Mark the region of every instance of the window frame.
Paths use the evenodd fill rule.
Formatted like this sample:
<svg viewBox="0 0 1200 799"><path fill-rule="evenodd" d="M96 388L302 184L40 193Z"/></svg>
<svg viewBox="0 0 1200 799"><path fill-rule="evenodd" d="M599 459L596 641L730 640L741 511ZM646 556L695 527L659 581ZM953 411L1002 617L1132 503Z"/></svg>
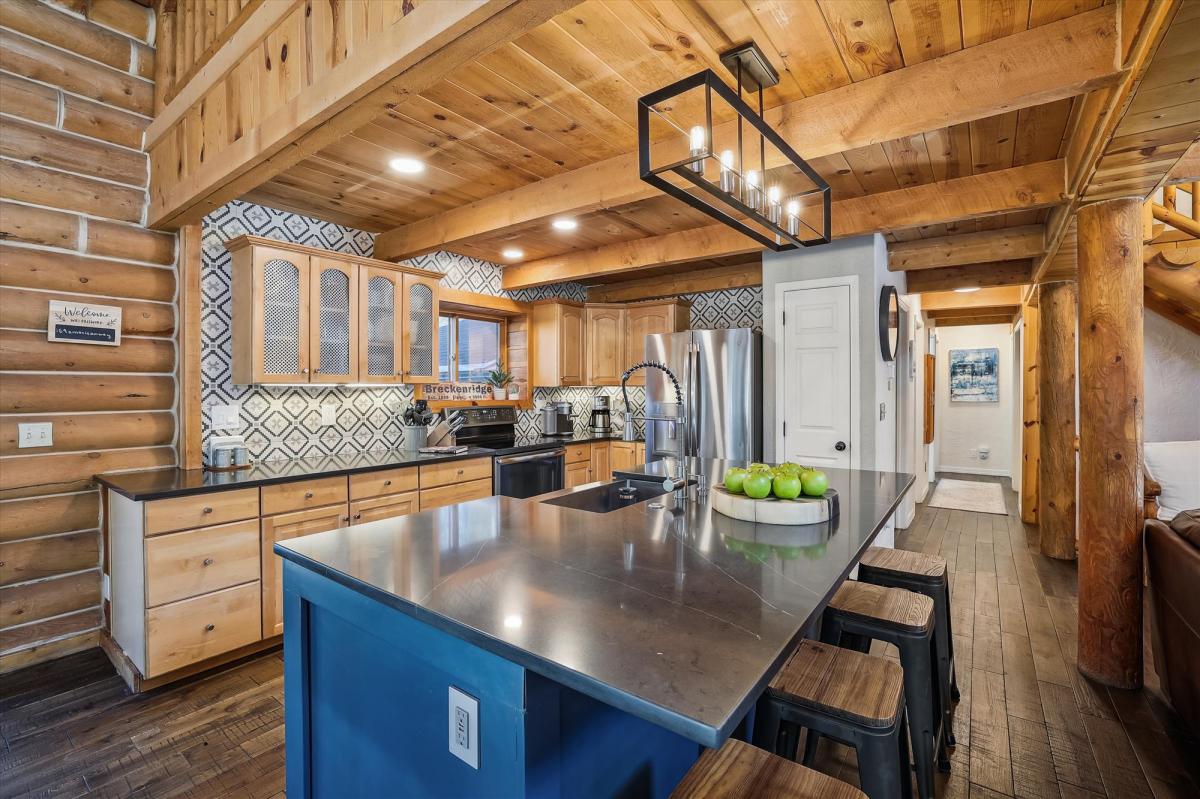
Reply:
<svg viewBox="0 0 1200 799"><path fill-rule="evenodd" d="M461 380L459 374L458 341L458 327L457 320L462 319L493 323L498 325L497 346L499 366L504 366L507 360L507 317L465 312L452 312L439 314L438 324L440 328L441 317L450 320L448 327L448 350L449 356L448 379L443 382L440 378L441 373L440 354L437 366L439 382L452 384L466 382L478 385L486 385L487 381L478 382Z"/></svg>

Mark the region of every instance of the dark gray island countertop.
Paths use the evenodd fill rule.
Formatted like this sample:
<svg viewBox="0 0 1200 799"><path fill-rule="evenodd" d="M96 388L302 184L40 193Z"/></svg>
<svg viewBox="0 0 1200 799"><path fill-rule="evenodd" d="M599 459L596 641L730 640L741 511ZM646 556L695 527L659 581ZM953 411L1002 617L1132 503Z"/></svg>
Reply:
<svg viewBox="0 0 1200 799"><path fill-rule="evenodd" d="M912 475L866 471L827 470L831 484L841 495L841 514L831 523L798 527L762 525L734 520L713 511L704 498L678 503L672 494L603 515L520 499L494 497L282 542L274 548L282 557L386 605L582 693L711 747L720 744L732 731L884 525L912 483Z"/></svg>

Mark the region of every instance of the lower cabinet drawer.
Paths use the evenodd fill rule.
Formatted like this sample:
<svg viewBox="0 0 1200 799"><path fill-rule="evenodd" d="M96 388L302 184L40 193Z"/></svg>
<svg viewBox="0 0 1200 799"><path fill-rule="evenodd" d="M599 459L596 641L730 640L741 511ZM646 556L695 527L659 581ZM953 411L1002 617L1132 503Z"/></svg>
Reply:
<svg viewBox="0 0 1200 799"><path fill-rule="evenodd" d="M147 613L146 660L146 677L154 677L261 640L261 589L259 581L250 583L149 609Z"/></svg>
<svg viewBox="0 0 1200 799"><path fill-rule="evenodd" d="M581 444L567 444L566 449L565 463L567 464L590 460L591 454L591 443L585 443Z"/></svg>
<svg viewBox="0 0 1200 799"><path fill-rule="evenodd" d="M281 484L262 486L262 515L267 516L296 511L348 502L348 483L346 475Z"/></svg>
<svg viewBox="0 0 1200 799"><path fill-rule="evenodd" d="M419 486L418 467L409 466L400 468L349 475L349 497L351 501L398 494L417 490Z"/></svg>
<svg viewBox="0 0 1200 799"><path fill-rule="evenodd" d="M259 515L259 488L247 488L147 501L144 505L145 534L151 535L178 530L184 530L247 519L256 519Z"/></svg>
<svg viewBox="0 0 1200 799"><path fill-rule="evenodd" d="M420 507L422 511L491 496L492 492L492 480L489 478L430 489L425 489L420 492Z"/></svg>
<svg viewBox="0 0 1200 799"><path fill-rule="evenodd" d="M450 486L484 478L490 478L492 474L492 457L486 457L446 462L420 466L420 485L422 489L427 489L442 486Z"/></svg>
<svg viewBox="0 0 1200 799"><path fill-rule="evenodd" d="M260 579L259 523L257 519L196 530L167 534L145 539L146 598L148 606L152 607Z"/></svg>
<svg viewBox="0 0 1200 799"><path fill-rule="evenodd" d="M357 525L379 520L401 516L417 512L419 508L419 493L415 491L370 499L350 502L351 525Z"/></svg>

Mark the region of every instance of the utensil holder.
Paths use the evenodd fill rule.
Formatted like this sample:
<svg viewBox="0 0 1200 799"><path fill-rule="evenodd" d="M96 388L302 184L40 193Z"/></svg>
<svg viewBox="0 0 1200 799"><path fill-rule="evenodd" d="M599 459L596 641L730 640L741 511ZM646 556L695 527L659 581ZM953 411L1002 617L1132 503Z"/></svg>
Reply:
<svg viewBox="0 0 1200 799"><path fill-rule="evenodd" d="M427 445L428 428L422 425L410 426L406 425L402 426L403 436L403 449L406 451L415 452Z"/></svg>

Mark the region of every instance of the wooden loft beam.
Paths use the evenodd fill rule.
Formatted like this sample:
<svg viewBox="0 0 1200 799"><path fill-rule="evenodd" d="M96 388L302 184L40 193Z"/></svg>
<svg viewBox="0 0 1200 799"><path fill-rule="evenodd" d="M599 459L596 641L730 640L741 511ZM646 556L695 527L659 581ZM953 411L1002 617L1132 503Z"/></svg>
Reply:
<svg viewBox="0 0 1200 799"><path fill-rule="evenodd" d="M752 263L724 266L701 270L691 270L683 274L663 276L658 275L621 282L593 286L588 289L588 302L623 302L755 286L762 285L762 271L761 258Z"/></svg>
<svg viewBox="0 0 1200 799"><path fill-rule="evenodd" d="M952 266L991 261L1038 257L1044 252L1044 228L1040 225L1025 226L889 244L889 271L901 271Z"/></svg>
<svg viewBox="0 0 1200 799"><path fill-rule="evenodd" d="M1115 6L1101 8L767 110L766 119L805 158L812 159L1081 94L1119 79ZM657 190L640 180L634 152L508 191L381 234L376 241L376 257L398 260L519 225L609 208L656 196Z"/></svg>
<svg viewBox="0 0 1200 799"><path fill-rule="evenodd" d="M1011 305L985 306L929 311L928 316L939 321L947 320L968 319L981 317L1006 316L1011 319L1019 312L1021 307L1019 304Z"/></svg>
<svg viewBox="0 0 1200 799"><path fill-rule="evenodd" d="M309 21L307 5L295 2L293 12L262 42L255 43L224 78L188 107L150 150L152 169L148 218L150 227L175 228L200 219L204 214L247 192L445 77L459 66L545 22L558 13L577 4L578 0L540 0L534 4L509 0L446 0L417 4L415 8L356 47L344 60L331 67L322 55L334 44L327 29ZM278 48L277 78L262 73L257 49L273 45ZM316 50L307 74L303 62L288 71L285 60L290 40L292 53L303 59L306 45ZM293 79L304 87L288 96ZM163 113L177 114L171 103ZM176 102L185 101L191 96L185 92ZM264 4L274 8L286 0ZM234 96L226 102L226 89Z"/></svg>
<svg viewBox="0 0 1200 799"><path fill-rule="evenodd" d="M938 327L959 326L987 325L992 324L1011 324L1014 320L1014 313L1002 313L1004 314L974 316L954 318L936 318L935 320Z"/></svg>
<svg viewBox="0 0 1200 799"><path fill-rule="evenodd" d="M1176 184L1200 181L1200 141L1194 141L1172 168L1167 177L1167 184Z"/></svg>
<svg viewBox="0 0 1200 799"><path fill-rule="evenodd" d="M975 292L966 294L952 291L942 292L930 292L921 295L921 311L932 311L997 306L1021 305L1023 286L1006 286L981 289Z"/></svg>
<svg viewBox="0 0 1200 799"><path fill-rule="evenodd" d="M834 238L844 238L885 230L951 222L976 217L1053 205L1065 201L1065 172L1062 160L1039 163L839 201L832 204L831 215ZM508 290L638 270L760 251L762 246L721 223L670 234L608 245L505 267L501 284Z"/></svg>
<svg viewBox="0 0 1200 799"><path fill-rule="evenodd" d="M1017 286L1030 282L1032 261L1025 259L948 267L937 269L921 270L906 273L906 293L918 293L948 291L960 288L980 287Z"/></svg>

